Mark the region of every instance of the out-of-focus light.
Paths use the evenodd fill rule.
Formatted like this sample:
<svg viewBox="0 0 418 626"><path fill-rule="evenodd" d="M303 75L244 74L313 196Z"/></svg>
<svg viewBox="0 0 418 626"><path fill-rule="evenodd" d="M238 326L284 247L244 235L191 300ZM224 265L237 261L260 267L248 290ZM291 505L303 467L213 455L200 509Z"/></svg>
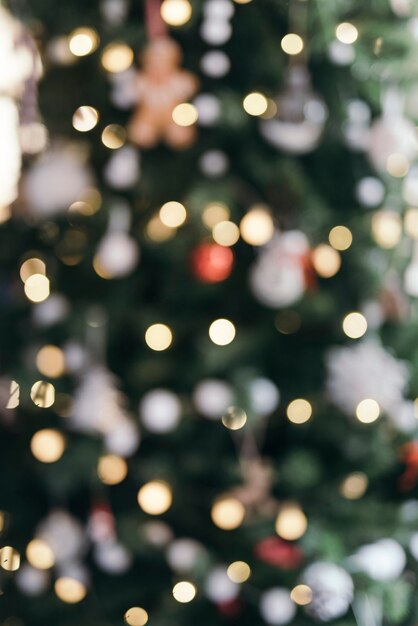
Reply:
<svg viewBox="0 0 418 626"><path fill-rule="evenodd" d="M54 404L55 400L55 388L51 383L41 380L33 384L30 392L31 398L35 405L41 408L48 408Z"/></svg>
<svg viewBox="0 0 418 626"><path fill-rule="evenodd" d="M410 208L405 212L404 221L404 225L405 231L409 237L415 240L418 240L418 208Z"/></svg>
<svg viewBox="0 0 418 626"><path fill-rule="evenodd" d="M301 53L304 47L304 43L302 38L298 35L294 33L289 33L282 38L281 43L281 47L283 51L287 54L292 56L297 55Z"/></svg>
<svg viewBox="0 0 418 626"><path fill-rule="evenodd" d="M186 127L193 125L197 121L198 117L198 113L197 109L193 104L189 103L182 103L173 108L172 114L172 118L175 123L179 126Z"/></svg>
<svg viewBox="0 0 418 626"><path fill-rule="evenodd" d="M410 163L408 159L404 154L398 153L393 153L388 156L386 163L386 169L388 173L392 176L396 178L402 178L406 176L408 172L410 167Z"/></svg>
<svg viewBox="0 0 418 626"><path fill-rule="evenodd" d="M226 530L232 530L238 528L243 522L245 515L245 509L243 504L235 498L226 496L216 500L211 509L211 517L214 524L219 528Z"/></svg>
<svg viewBox="0 0 418 626"><path fill-rule="evenodd" d="M356 409L356 416L360 422L365 423L371 423L375 421L379 418L380 414L380 409L379 405L375 399L368 398L359 402Z"/></svg>
<svg viewBox="0 0 418 626"><path fill-rule="evenodd" d="M170 239L176 235L176 229L166 226L161 220L159 214L152 217L148 223L145 230L147 237L152 241L157 243L161 243Z"/></svg>
<svg viewBox="0 0 418 626"><path fill-rule="evenodd" d="M225 204L214 202L216 203L211 203L206 206L202 214L202 221L209 229L213 229L218 223L224 221L228 221L230 214L229 208Z"/></svg>
<svg viewBox="0 0 418 626"><path fill-rule="evenodd" d="M330 230L329 235L329 241L331 245L335 250L344 251L348 249L351 246L353 239L351 231L345 226L335 226Z"/></svg>
<svg viewBox="0 0 418 626"><path fill-rule="evenodd" d="M221 420L224 426L230 430L238 430L242 428L246 424L247 420L247 414L242 408L234 406L230 406L225 412Z"/></svg>
<svg viewBox="0 0 418 626"><path fill-rule="evenodd" d="M187 23L190 19L192 15L192 6L188 0L163 0L160 10L162 19L170 26L181 26Z"/></svg>
<svg viewBox="0 0 418 626"><path fill-rule="evenodd" d="M293 423L297 424L301 424L307 422L311 418L312 414L312 405L306 400L302 398L297 398L289 403L286 411L288 419Z"/></svg>
<svg viewBox="0 0 418 626"><path fill-rule="evenodd" d="M367 477L364 473L360 472L355 472L348 475L343 481L340 486L340 491L341 495L347 499L352 500L356 500L362 497L366 491L368 486L368 481Z"/></svg>
<svg viewBox="0 0 418 626"><path fill-rule="evenodd" d="M5 546L0 549L0 566L3 570L10 571L17 571L20 566L20 556L19 552L10 546Z"/></svg>
<svg viewBox="0 0 418 626"><path fill-rule="evenodd" d="M146 610L140 607L132 607L126 611L124 615L124 622L130 626L145 626L147 623L149 618L148 614Z"/></svg>
<svg viewBox="0 0 418 626"><path fill-rule="evenodd" d="M102 65L105 70L111 73L119 73L127 70L132 65L134 58L133 50L127 45L121 42L113 42L106 47L102 53L101 60Z"/></svg>
<svg viewBox="0 0 418 626"><path fill-rule="evenodd" d="M73 604L77 603L83 600L87 594L87 590L84 584L80 581L74 578L64 576L58 578L55 582L54 589L56 594L59 599L66 603Z"/></svg>
<svg viewBox="0 0 418 626"><path fill-rule="evenodd" d="M342 326L344 332L348 337L353 339L357 339L363 336L366 332L368 327L366 318L361 313L357 312L350 312L343 320Z"/></svg>
<svg viewBox="0 0 418 626"><path fill-rule="evenodd" d="M187 212L183 204L176 201L169 201L162 206L160 210L159 215L161 222L166 226L171 228L175 228L181 226L185 221L187 216Z"/></svg>
<svg viewBox="0 0 418 626"><path fill-rule="evenodd" d="M139 506L141 507L143 511L151 515L159 515L165 513L171 506L173 498L170 486L165 481L151 481L142 486L138 492L137 498Z"/></svg>
<svg viewBox="0 0 418 626"><path fill-rule="evenodd" d="M237 225L230 221L220 221L213 227L212 234L214 241L220 245L227 247L234 245L238 240L240 235L240 231Z"/></svg>
<svg viewBox="0 0 418 626"><path fill-rule="evenodd" d="M255 246L260 246L265 244L273 237L274 231L274 224L270 212L262 206L253 206L242 219L240 223L240 230L243 240L249 244Z"/></svg>
<svg viewBox="0 0 418 626"><path fill-rule="evenodd" d="M402 227L400 215L394 211L390 210L380 210L373 215L372 220L372 233L375 240L380 247L387 249L395 247L400 241L402 233Z"/></svg>
<svg viewBox="0 0 418 626"><path fill-rule="evenodd" d="M65 371L65 359L63 351L59 347L52 345L46 345L40 349L36 357L36 365L40 373L48 377L55 378L62 376Z"/></svg>
<svg viewBox="0 0 418 626"><path fill-rule="evenodd" d="M321 244L315 248L312 253L312 263L317 274L323 278L331 278L338 272L341 266L341 258L339 252L332 247L326 244Z"/></svg>
<svg viewBox="0 0 418 626"><path fill-rule="evenodd" d="M58 461L64 453L65 447L65 438L60 432L54 429L44 429L35 433L32 438L30 443L31 451L34 457L41 462L46 463L52 463Z"/></svg>
<svg viewBox="0 0 418 626"><path fill-rule="evenodd" d="M92 53L96 50L99 43L99 38L96 31L87 27L81 27L74 30L69 36L69 49L74 56L81 57L86 56Z"/></svg>
<svg viewBox="0 0 418 626"><path fill-rule="evenodd" d="M40 259L35 257L27 259L23 262L20 268L20 276L23 283L25 283L28 278L34 274L38 274L45 275L46 271L46 267L45 263Z"/></svg>
<svg viewBox="0 0 418 626"><path fill-rule="evenodd" d="M107 148L112 149L117 149L123 146L126 140L126 131L124 127L120 125L116 124L110 124L103 129L101 137L103 143Z"/></svg>
<svg viewBox="0 0 418 626"><path fill-rule="evenodd" d="M252 92L245 97L243 101L243 107L246 112L247 113L252 116L260 116L264 114L267 110L268 106L268 101L266 97L262 94L258 92Z"/></svg>
<svg viewBox="0 0 418 626"><path fill-rule="evenodd" d="M313 596L312 591L310 587L304 584L299 584L292 589L290 596L293 601L296 604L303 606L310 604Z"/></svg>
<svg viewBox="0 0 418 626"><path fill-rule="evenodd" d="M337 39L341 42L345 44L353 44L357 40L358 36L358 31L356 27L352 24L348 22L343 22L338 25L335 32Z"/></svg>
<svg viewBox="0 0 418 626"><path fill-rule="evenodd" d="M234 340L236 332L234 324L229 320L222 318L216 320L210 325L209 330L209 336L213 343L220 346L224 346L230 344Z"/></svg>
<svg viewBox="0 0 418 626"><path fill-rule="evenodd" d="M181 603L186 603L191 602L194 598L196 594L196 590L195 586L191 583L187 581L181 581L174 585L172 593L175 600Z"/></svg>
<svg viewBox="0 0 418 626"><path fill-rule="evenodd" d="M127 475L128 469L126 461L121 457L114 454L108 454L100 457L98 461L97 472L100 479L105 485L115 485L121 483Z"/></svg>
<svg viewBox="0 0 418 626"><path fill-rule="evenodd" d="M236 583L242 583L248 580L251 574L251 568L246 562L242 561L235 561L229 565L227 570L227 574L230 580Z"/></svg>
<svg viewBox="0 0 418 626"><path fill-rule="evenodd" d="M55 563L55 557L53 552L49 545L42 539L35 538L27 545L26 552L26 556L29 563L35 568L43 570L53 567Z"/></svg>
<svg viewBox="0 0 418 626"><path fill-rule="evenodd" d="M286 504L281 509L276 519L275 528L278 535L282 538L290 541L299 539L306 531L308 523L306 516L298 504Z"/></svg>
<svg viewBox="0 0 418 626"><path fill-rule="evenodd" d="M73 126L77 131L82 132L87 132L93 129L97 125L99 118L98 111L93 107L84 105L77 108L73 115L72 122Z"/></svg>
<svg viewBox="0 0 418 626"><path fill-rule="evenodd" d="M41 302L47 299L50 293L50 282L48 278L44 275L39 273L35 273L28 277L26 280L24 288L25 293L28 299L35 303Z"/></svg>
<svg viewBox="0 0 418 626"><path fill-rule="evenodd" d="M145 340L149 348L155 351L162 351L167 349L171 345L172 341L172 333L170 329L166 324L157 323L150 326L146 331L145 336Z"/></svg>

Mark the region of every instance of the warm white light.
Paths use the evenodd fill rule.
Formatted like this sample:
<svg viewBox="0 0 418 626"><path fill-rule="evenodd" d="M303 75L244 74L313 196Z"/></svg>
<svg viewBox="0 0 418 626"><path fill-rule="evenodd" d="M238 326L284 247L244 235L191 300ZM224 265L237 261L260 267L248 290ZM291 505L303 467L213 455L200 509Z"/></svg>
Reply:
<svg viewBox="0 0 418 626"><path fill-rule="evenodd" d="M359 472L355 472L348 475L343 481L340 487L340 491L342 496L350 500L355 500L361 498L364 494L366 490L368 485L368 481L367 476L363 473Z"/></svg>
<svg viewBox="0 0 418 626"><path fill-rule="evenodd" d="M48 377L55 378L62 376L65 371L65 359L63 351L59 347L52 345L46 345L41 348L37 354L36 359L36 365L40 373Z"/></svg>
<svg viewBox="0 0 418 626"><path fill-rule="evenodd" d="M172 118L175 123L180 126L185 127L193 125L197 121L198 117L198 113L197 109L193 104L187 103L181 103L174 108L172 112Z"/></svg>
<svg viewBox="0 0 418 626"><path fill-rule="evenodd" d="M179 26L183 25L189 21L192 15L192 6L188 0L163 0L160 10L162 19L170 26Z"/></svg>
<svg viewBox="0 0 418 626"><path fill-rule="evenodd" d="M159 215L161 222L166 226L173 228L179 227L181 225L185 222L187 215L186 209L181 203L174 201L169 201L162 206L160 210Z"/></svg>
<svg viewBox="0 0 418 626"><path fill-rule="evenodd" d="M87 132L93 129L97 124L99 119L99 115L97 110L93 107L89 106L81 106L76 109L73 115L72 122L74 128L80 132Z"/></svg>
<svg viewBox="0 0 418 626"><path fill-rule="evenodd" d="M299 584L292 589L290 596L293 602L298 605L303 606L310 604L313 596L311 588L308 586L303 584Z"/></svg>
<svg viewBox="0 0 418 626"><path fill-rule="evenodd" d="M287 504L282 507L276 519L275 529L278 535L285 540L297 540L306 532L307 526L307 520L306 516L297 504Z"/></svg>
<svg viewBox="0 0 418 626"><path fill-rule="evenodd" d="M58 461L61 457L65 449L65 438L59 431L52 429L44 429L35 433L32 438L30 443L31 451L34 457L41 462L46 463L52 463Z"/></svg>
<svg viewBox="0 0 418 626"><path fill-rule="evenodd" d="M387 156L386 166L387 172L392 176L396 178L402 178L406 176L408 172L410 167L410 163L408 159L404 154L398 153L394 153Z"/></svg>
<svg viewBox="0 0 418 626"><path fill-rule="evenodd" d="M170 329L166 324L157 323L150 326L146 331L145 336L145 340L149 348L155 351L162 351L167 349L171 345L172 341L172 333Z"/></svg>
<svg viewBox="0 0 418 626"><path fill-rule="evenodd" d="M191 583L186 581L181 581L174 586L172 592L175 599L176 600L181 603L186 603L191 602L194 598L196 594L196 590L195 586Z"/></svg>
<svg viewBox="0 0 418 626"><path fill-rule="evenodd" d="M130 626L145 626L147 623L149 618L146 610L140 607L133 607L126 611L124 615L124 622Z"/></svg>
<svg viewBox="0 0 418 626"><path fill-rule="evenodd" d="M54 386L50 383L42 380L36 382L32 385L31 392L31 398L35 405L41 408L48 408L54 404L55 400L55 390Z"/></svg>
<svg viewBox="0 0 418 626"><path fill-rule="evenodd" d="M244 110L251 116L259 116L263 115L266 111L268 107L268 102L266 97L262 94L258 92L250 93L244 98L243 103Z"/></svg>
<svg viewBox="0 0 418 626"><path fill-rule="evenodd" d="M245 509L243 504L235 498L226 496L217 500L213 505L211 511L211 517L214 524L218 527L224 530L232 530L238 528L243 522L245 515Z"/></svg>
<svg viewBox="0 0 418 626"><path fill-rule="evenodd" d="M215 202L207 205L204 210L202 214L202 221L208 228L213 229L218 222L227 221L230 215L230 210L224 203Z"/></svg>
<svg viewBox="0 0 418 626"><path fill-rule="evenodd" d="M404 225L405 231L408 235L410 237L415 240L418 240L418 208L410 208L405 212L404 221Z"/></svg>
<svg viewBox="0 0 418 626"><path fill-rule="evenodd" d="M114 485L118 484L124 480L128 472L127 462L122 457L112 454L107 454L99 458L97 469L98 476L103 483L109 485Z"/></svg>
<svg viewBox="0 0 418 626"><path fill-rule="evenodd" d="M101 62L105 70L111 73L117 73L125 71L132 65L134 58L133 50L127 45L121 42L113 42L106 47L102 53Z"/></svg>
<svg viewBox="0 0 418 626"><path fill-rule="evenodd" d="M347 227L343 226L335 226L330 230L329 235L329 241L332 247L337 250L341 251L345 251L351 246L353 238L351 231Z"/></svg>
<svg viewBox="0 0 418 626"><path fill-rule="evenodd" d="M34 302L41 302L47 299L50 293L50 282L48 278L43 274L35 273L28 277L25 283L24 288L25 293L28 299Z"/></svg>
<svg viewBox="0 0 418 626"><path fill-rule="evenodd" d="M368 327L366 318L362 314L358 312L352 312L345 316L344 320L342 325L344 333L349 337L353 339L357 339L363 336L366 332Z"/></svg>
<svg viewBox="0 0 418 626"><path fill-rule="evenodd" d="M123 146L125 142L126 138L126 131L124 127L117 124L110 124L103 129L101 137L103 144L108 148L114 150L119 148Z"/></svg>
<svg viewBox="0 0 418 626"><path fill-rule="evenodd" d="M45 262L38 258L34 257L28 259L23 262L20 268L20 277L23 283L25 283L29 277L35 274L46 275L46 267Z"/></svg>
<svg viewBox="0 0 418 626"><path fill-rule="evenodd" d="M331 278L338 272L341 266L341 258L339 252L332 247L326 244L321 244L315 248L312 253L312 263L318 275L324 278Z"/></svg>
<svg viewBox="0 0 418 626"><path fill-rule="evenodd" d="M380 415L380 408L378 403L373 399L368 398L361 401L357 406L356 411L356 415L359 421L363 423L371 423L378 419Z"/></svg>
<svg viewBox="0 0 418 626"><path fill-rule="evenodd" d="M235 561L229 565L227 570L227 574L230 580L236 583L242 583L248 580L251 574L251 570L249 565L243 561Z"/></svg>
<svg viewBox="0 0 418 626"><path fill-rule="evenodd" d="M0 567L7 571L17 571L20 566L20 556L19 552L10 546L5 546L0 549Z"/></svg>
<svg viewBox="0 0 418 626"><path fill-rule="evenodd" d="M53 567L55 563L55 557L53 552L49 545L44 540L35 538L27 545L26 552L26 556L29 563L35 568L43 570Z"/></svg>
<svg viewBox="0 0 418 626"><path fill-rule="evenodd" d="M145 512L151 515L159 515L164 513L171 507L172 501L172 494L170 486L166 482L160 481L150 481L141 487L137 495L138 504L142 509Z"/></svg>
<svg viewBox="0 0 418 626"><path fill-rule="evenodd" d="M265 244L273 237L274 231L274 224L270 212L262 206L255 206L247 212L240 222L240 230L242 238L249 244L255 246L260 246Z"/></svg>
<svg viewBox="0 0 418 626"><path fill-rule="evenodd" d="M293 33L289 33L282 38L281 43L282 50L289 55L297 55L301 53L304 47L304 43L302 38L298 35Z"/></svg>
<svg viewBox="0 0 418 626"><path fill-rule="evenodd" d="M55 593L59 599L66 603L73 604L80 602L85 598L87 591L85 585L79 580L69 577L64 576L57 579L54 586Z"/></svg>
<svg viewBox="0 0 418 626"><path fill-rule="evenodd" d="M69 49L74 56L82 57L90 54L96 50L99 40L97 33L92 28L82 27L73 31L69 36Z"/></svg>
<svg viewBox="0 0 418 626"><path fill-rule="evenodd" d="M395 247L400 241L402 233L402 225L400 215L394 211L390 210L380 210L372 216L372 233L375 240L381 248L389 249Z"/></svg>
<svg viewBox="0 0 418 626"><path fill-rule="evenodd" d="M357 40L358 36L358 31L356 27L352 24L348 22L343 22L338 25L336 29L336 36L339 41L345 44L352 44Z"/></svg>
<svg viewBox="0 0 418 626"><path fill-rule="evenodd" d="M246 424L247 420L247 414L242 408L234 406L229 406L222 417L222 422L224 426L230 430L238 430L242 428Z"/></svg>
<svg viewBox="0 0 418 626"><path fill-rule="evenodd" d="M212 234L214 241L220 245L228 247L234 245L238 240L240 235L240 231L237 225L230 221L220 221L213 227Z"/></svg>
<svg viewBox="0 0 418 626"><path fill-rule="evenodd" d="M210 325L209 330L209 336L213 343L220 346L224 346L230 344L234 340L236 332L234 324L230 321L226 319L221 318L216 320Z"/></svg>
<svg viewBox="0 0 418 626"><path fill-rule="evenodd" d="M286 410L288 419L293 423L298 424L304 423L308 421L312 415L312 408L311 403L301 397L290 402Z"/></svg>

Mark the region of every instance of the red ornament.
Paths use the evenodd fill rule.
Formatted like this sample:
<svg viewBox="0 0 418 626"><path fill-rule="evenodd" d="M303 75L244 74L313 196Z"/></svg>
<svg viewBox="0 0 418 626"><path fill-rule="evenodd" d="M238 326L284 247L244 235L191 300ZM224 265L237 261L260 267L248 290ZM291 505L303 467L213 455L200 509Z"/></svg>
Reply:
<svg viewBox="0 0 418 626"><path fill-rule="evenodd" d="M218 609L219 613L228 618L234 618L239 616L242 612L243 607L241 602L237 599L233 599L233 600L225 602L220 602L216 605Z"/></svg>
<svg viewBox="0 0 418 626"><path fill-rule="evenodd" d="M402 491L406 491L410 490L416 486L418 482L418 442L410 442L402 445L400 452L401 460L406 466L404 471L399 480L399 486Z"/></svg>
<svg viewBox="0 0 418 626"><path fill-rule="evenodd" d="M213 283L220 282L226 279L230 276L234 261L234 255L231 249L227 247L221 246L215 243L202 243L193 250L192 257L192 269L195 276L201 281L207 283Z"/></svg>
<svg viewBox="0 0 418 626"><path fill-rule="evenodd" d="M294 569L300 566L304 559L303 551L298 547L282 540L276 537L270 537L260 541L255 547L254 553L258 558L266 563L279 567L282 569Z"/></svg>

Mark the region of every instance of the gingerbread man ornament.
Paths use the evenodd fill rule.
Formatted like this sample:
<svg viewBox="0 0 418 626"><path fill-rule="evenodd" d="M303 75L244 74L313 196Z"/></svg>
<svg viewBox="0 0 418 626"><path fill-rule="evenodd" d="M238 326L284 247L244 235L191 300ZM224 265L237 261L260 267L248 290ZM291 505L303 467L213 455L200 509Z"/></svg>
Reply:
<svg viewBox="0 0 418 626"><path fill-rule="evenodd" d="M160 141L164 141L173 148L178 149L186 148L194 141L196 134L195 126L181 126L175 123L172 117L173 109L179 104L188 101L196 92L198 88L198 81L194 74L181 68L182 53L179 45L173 40L167 37L159 37L151 40L142 55L142 70L137 73L135 88L136 101L138 105L128 125L128 133L131 141L141 148L151 148Z"/></svg>

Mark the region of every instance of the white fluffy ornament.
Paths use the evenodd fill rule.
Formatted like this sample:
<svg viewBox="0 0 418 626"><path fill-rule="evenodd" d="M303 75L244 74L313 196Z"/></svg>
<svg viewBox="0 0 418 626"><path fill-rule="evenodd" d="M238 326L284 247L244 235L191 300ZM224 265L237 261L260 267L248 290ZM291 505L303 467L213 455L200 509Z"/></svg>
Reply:
<svg viewBox="0 0 418 626"><path fill-rule="evenodd" d="M79 144L65 144L51 147L48 151L38 158L26 174L24 189L31 215L41 218L49 217L67 210L72 203L82 198L86 190L94 186L94 180L86 162L86 152Z"/></svg>
<svg viewBox="0 0 418 626"><path fill-rule="evenodd" d="M165 389L154 389L145 394L142 398L139 406L139 410L142 423L150 432L157 433L167 433L175 429L179 422L181 414L181 404L177 395L170 391Z"/></svg>
<svg viewBox="0 0 418 626"><path fill-rule="evenodd" d="M128 571L132 563L132 556L125 546L114 540L103 542L97 544L94 550L94 558L98 566L104 571L110 574L120 575Z"/></svg>
<svg viewBox="0 0 418 626"><path fill-rule="evenodd" d="M319 143L328 114L326 106L322 99L312 91L309 73L303 65L290 67L285 78L284 88L277 98L277 112L274 118L261 122L261 134L271 143L278 148L292 154L306 154L315 149Z"/></svg>
<svg viewBox="0 0 418 626"><path fill-rule="evenodd" d="M309 586L312 591L312 600L310 604L306 606L307 613L322 621L328 621L333 620L342 616L347 612L353 599L354 585L351 577L345 569L332 563L326 562L316 562L308 567L303 574L303 583Z"/></svg>
<svg viewBox="0 0 418 626"><path fill-rule="evenodd" d="M205 379L195 386L193 393L193 400L198 412L209 419L220 420L226 409L230 406L234 404L235 396L232 387L228 384L221 380L213 379Z"/></svg>
<svg viewBox="0 0 418 626"><path fill-rule="evenodd" d="M249 277L251 290L256 298L263 304L272 308L279 308L291 305L303 296L306 286L304 261L309 250L307 238L301 231L289 231L282 233L278 233L264 246L260 250L259 256L251 268Z"/></svg>
<svg viewBox="0 0 418 626"><path fill-rule="evenodd" d="M36 537L44 540L53 551L56 563L67 562L78 558L84 552L86 545L86 536L83 528L80 522L74 517L64 510L57 509L51 512L39 525L36 532Z"/></svg>
<svg viewBox="0 0 418 626"><path fill-rule="evenodd" d="M128 189L135 185L138 181L140 176L140 165L139 154L137 150L131 146L125 146L113 152L106 165L104 171L104 177L107 184L111 187L118 190L123 190Z"/></svg>
<svg viewBox="0 0 418 626"><path fill-rule="evenodd" d="M263 618L268 624L277 625L283 625L292 621L296 613L296 605L291 599L289 590L284 588L273 588L263 593L260 600L260 612Z"/></svg>
<svg viewBox="0 0 418 626"><path fill-rule="evenodd" d="M26 595L31 596L38 596L45 592L48 588L50 581L50 575L48 571L37 569L26 563L21 567L16 574L16 584L19 590Z"/></svg>
<svg viewBox="0 0 418 626"><path fill-rule="evenodd" d="M166 551L166 558L168 563L173 570L180 573L189 572L193 569L205 553L204 545L193 539L185 538L183 539L178 539L170 543Z"/></svg>
<svg viewBox="0 0 418 626"><path fill-rule="evenodd" d="M280 393L276 385L270 379L259 377L250 382L248 390L253 411L259 415L263 416L271 413L278 407L280 398Z"/></svg>
<svg viewBox="0 0 418 626"><path fill-rule="evenodd" d="M122 278L131 273L136 266L139 260L139 247L134 238L129 235L130 222L131 220L129 207L122 204L120 204L111 210L109 223L107 232L100 243L95 256L95 265L99 268L100 274L108 278Z"/></svg>
<svg viewBox="0 0 418 626"><path fill-rule="evenodd" d="M377 402L382 411L389 413L403 402L403 395L409 379L408 367L405 363L396 359L375 340L367 340L348 347L335 347L330 350L327 357L327 373L326 388L331 401L342 411L350 416L355 415L357 405L364 399L371 398Z"/></svg>
<svg viewBox="0 0 418 626"><path fill-rule="evenodd" d="M406 563L406 555L401 545L393 539L389 538L379 540L374 543L363 546L350 558L350 562L356 569L365 573L374 580L379 581L388 581L398 579L405 567Z"/></svg>
<svg viewBox="0 0 418 626"><path fill-rule="evenodd" d="M230 579L227 574L226 567L219 566L211 570L208 575L205 582L205 592L208 598L214 602L217 603L231 602L239 595L239 585Z"/></svg>

